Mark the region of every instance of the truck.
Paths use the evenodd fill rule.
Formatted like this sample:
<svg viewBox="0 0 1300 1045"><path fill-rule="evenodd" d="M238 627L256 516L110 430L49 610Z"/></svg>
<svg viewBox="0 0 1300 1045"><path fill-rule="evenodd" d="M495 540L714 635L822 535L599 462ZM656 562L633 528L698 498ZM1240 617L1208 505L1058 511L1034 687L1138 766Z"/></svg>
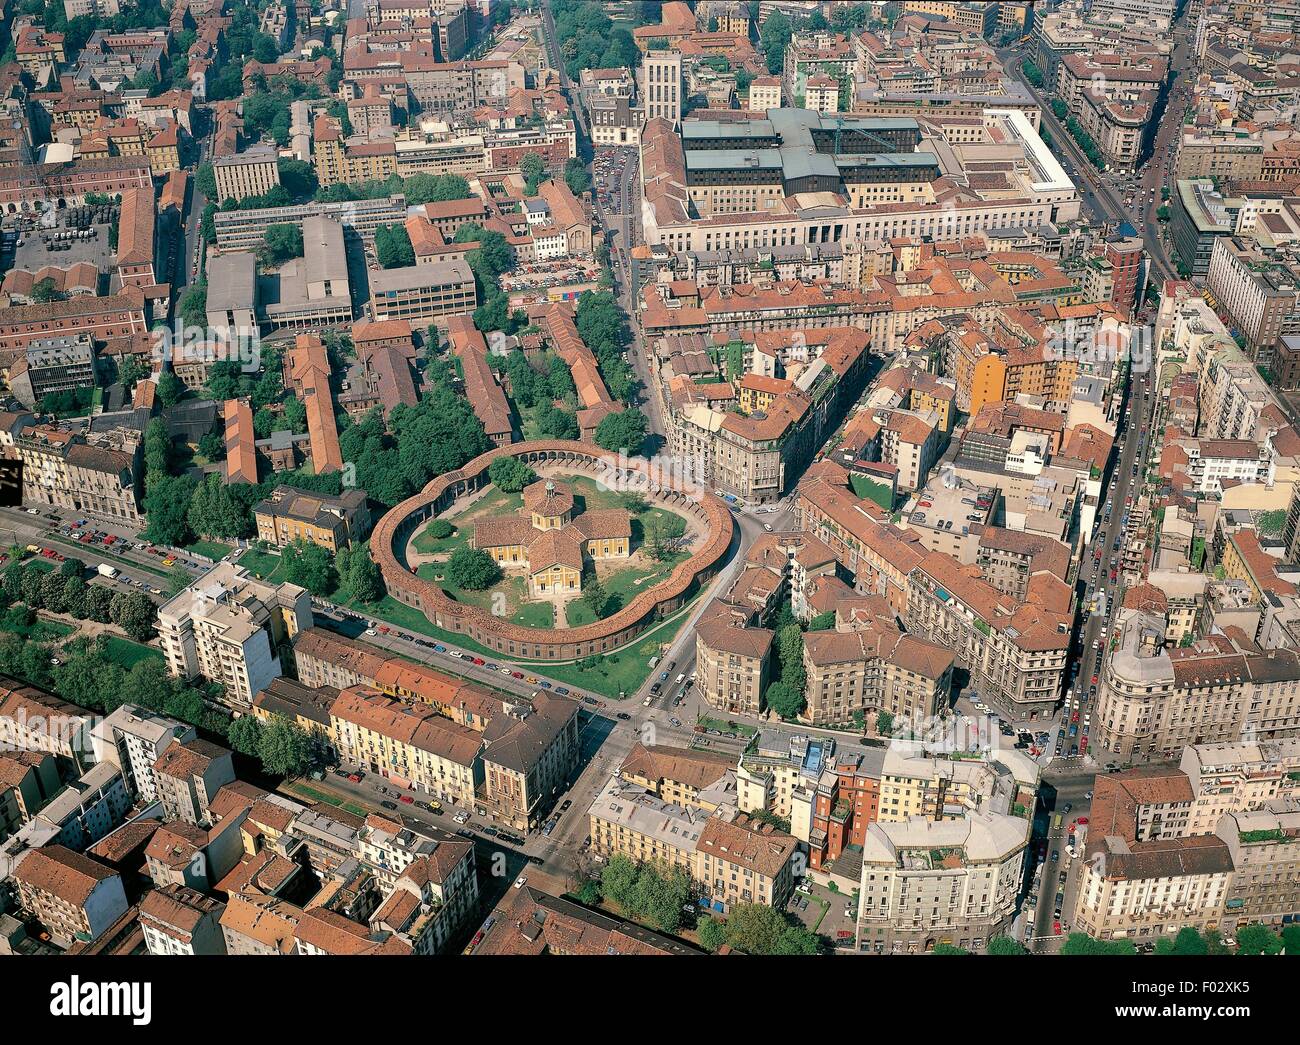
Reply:
<svg viewBox="0 0 1300 1045"><path fill-rule="evenodd" d="M97 571L100 575L109 579L115 579L118 574L118 569L106 563L102 563L97 566Z"/></svg>

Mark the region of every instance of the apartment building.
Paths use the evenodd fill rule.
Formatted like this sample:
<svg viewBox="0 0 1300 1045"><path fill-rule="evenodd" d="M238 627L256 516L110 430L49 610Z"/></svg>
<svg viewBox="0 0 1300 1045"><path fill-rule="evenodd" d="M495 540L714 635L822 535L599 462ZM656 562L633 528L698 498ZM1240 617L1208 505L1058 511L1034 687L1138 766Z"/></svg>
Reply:
<svg viewBox="0 0 1300 1045"><path fill-rule="evenodd" d="M101 761L110 763L120 770L131 794L139 801L152 802L159 799L155 768L163 754L174 741L184 745L198 736L193 726L135 705L123 704L96 724L93 731L96 754Z"/></svg>
<svg viewBox="0 0 1300 1045"><path fill-rule="evenodd" d="M759 904L782 907L794 890L794 862L799 847L795 838L741 812L726 798L734 796L734 778L728 776L703 793L719 803L710 811L688 804L680 805L647 791L637 782L612 778L590 806L592 849L603 856L622 855L638 862L655 862L684 871L696 884L710 907L723 914L737 904Z"/></svg>
<svg viewBox="0 0 1300 1045"><path fill-rule="evenodd" d="M1233 873L1231 853L1226 843L1216 836L1131 842L1113 836L1103 837L1092 828L1084 860L1078 864L1080 879L1072 927L1097 939L1130 939L1144 943L1190 926L1202 931L1220 925Z"/></svg>
<svg viewBox="0 0 1300 1045"><path fill-rule="evenodd" d="M84 435L50 425L34 425L17 434L11 453L23 461L23 503L44 504L80 513L84 512L116 522L135 523L140 520L137 481L139 466L135 453L94 444Z"/></svg>
<svg viewBox="0 0 1300 1045"><path fill-rule="evenodd" d="M1185 821L1185 833L1189 835L1210 834L1225 815L1259 809L1274 801L1292 801L1300 797L1300 737L1289 737L1273 741L1190 745L1183 749L1178 768L1187 778L1192 799Z"/></svg>
<svg viewBox="0 0 1300 1045"><path fill-rule="evenodd" d="M768 629L747 626L746 617L721 606L700 620L696 627L696 656L697 688L702 700L718 711L756 715L763 709L763 696L768 683L773 632Z"/></svg>
<svg viewBox="0 0 1300 1045"><path fill-rule="evenodd" d="M173 740L163 752L154 766L158 800L162 803L166 818L210 827L213 821L209 804L220 789L235 780L231 751L197 737L185 741Z"/></svg>
<svg viewBox="0 0 1300 1045"><path fill-rule="evenodd" d="M1272 370L1283 388L1295 387L1300 375L1289 368L1278 369L1280 347L1284 338L1300 335L1300 263L1284 254L1262 250L1255 244L1237 236L1221 236L1214 240L1206 276L1207 289L1244 338L1246 352L1260 367Z"/></svg>
<svg viewBox="0 0 1300 1045"><path fill-rule="evenodd" d="M342 761L362 766L406 788L416 788L447 802L471 808L484 777L480 755L483 743L481 734L444 718L430 707L409 703L367 687L357 686L341 690L330 710L330 738Z"/></svg>
<svg viewBox="0 0 1300 1045"><path fill-rule="evenodd" d="M1232 742L1249 732L1265 741L1300 727L1300 660L1293 650L1279 649L1257 652L1225 635L1210 635L1189 647L1171 648L1165 644L1166 621L1151 613L1122 609L1118 641L1104 665L1097 700L1093 742L1118 762L1138 762L1177 758L1188 745Z"/></svg>
<svg viewBox="0 0 1300 1045"><path fill-rule="evenodd" d="M1216 830L1217 837L1227 845L1233 868L1232 882L1224 902L1222 931L1228 934L1247 924L1264 924L1276 929L1294 920L1300 909L1300 807L1294 803L1271 802L1265 807L1251 811L1228 814L1221 819Z"/></svg>
<svg viewBox="0 0 1300 1045"><path fill-rule="evenodd" d="M280 184L278 165L278 152L274 147L267 145L255 145L241 153L217 158L212 163L217 189L217 200L222 201L264 196L273 187Z"/></svg>
<svg viewBox="0 0 1300 1045"><path fill-rule="evenodd" d="M0 755L0 843L14 834L34 817L59 789L60 783L57 760L51 753L34 751L10 751Z"/></svg>
<svg viewBox="0 0 1300 1045"><path fill-rule="evenodd" d="M95 716L85 709L67 702L52 694L14 679L0 676L0 750L9 751L43 752L63 757L77 766L88 766L95 761L92 732L95 722Z"/></svg>
<svg viewBox="0 0 1300 1045"><path fill-rule="evenodd" d="M483 732L484 750L482 754L484 781L478 800L495 818L519 830L535 830L540 826L553 798L558 795L577 768L581 755L578 702L539 690L527 703L507 704L487 724Z"/></svg>
<svg viewBox="0 0 1300 1045"><path fill-rule="evenodd" d="M281 656L297 633L312 625L311 599L307 590L291 584L269 585L258 581L239 565L224 561L161 606L158 617L159 640L171 674L184 678L202 677L221 684L230 705L248 708L254 695L282 672Z"/></svg>
<svg viewBox="0 0 1300 1045"><path fill-rule="evenodd" d="M55 943L66 948L77 942L89 943L97 939L126 913L128 906L121 877L109 867L60 845L51 845L29 851L12 874L20 908L46 928Z"/></svg>
<svg viewBox="0 0 1300 1045"><path fill-rule="evenodd" d="M887 621L873 620L865 625L807 632L803 637L803 661L807 682L805 693L807 704L801 718L815 725L847 724L885 712L897 719L918 720L932 717L948 706L955 657L947 649L903 632L892 624L892 617Z"/></svg>
<svg viewBox="0 0 1300 1045"><path fill-rule="evenodd" d="M1011 922L1024 873L1024 863L1032 824L1028 818L983 812L941 822L917 816L901 822L875 822L867 828L864 838L855 942L860 953L924 953L943 943L978 953L984 951L992 937L1005 933Z"/></svg>
<svg viewBox="0 0 1300 1045"><path fill-rule="evenodd" d="M140 925L148 952L153 955L222 955L226 953L225 940L221 930L220 920L226 906L222 902L197 890L182 886L170 885L147 891L140 903Z"/></svg>
<svg viewBox="0 0 1300 1045"><path fill-rule="evenodd" d="M931 552L908 574L906 622L908 631L923 635L954 652L957 664L970 670L970 686L984 698L1024 719L1049 715L1060 694L1073 622L1073 590L1060 579L1044 572L1031 576L1023 600L1012 599L984 580L978 567L964 566L943 552Z"/></svg>
<svg viewBox="0 0 1300 1045"><path fill-rule="evenodd" d="M380 880L383 900L368 920L373 931L393 933L417 954L444 953L449 944L478 913L479 891L473 844L436 828L421 828L372 813L358 832L358 855Z"/></svg>
<svg viewBox="0 0 1300 1045"><path fill-rule="evenodd" d="M1022 599L1027 595L1030 579L1036 572L1045 571L1067 583L1071 560L1071 552L1068 545L1044 536L995 526L984 526L980 533L975 560L985 580L1003 594Z"/></svg>

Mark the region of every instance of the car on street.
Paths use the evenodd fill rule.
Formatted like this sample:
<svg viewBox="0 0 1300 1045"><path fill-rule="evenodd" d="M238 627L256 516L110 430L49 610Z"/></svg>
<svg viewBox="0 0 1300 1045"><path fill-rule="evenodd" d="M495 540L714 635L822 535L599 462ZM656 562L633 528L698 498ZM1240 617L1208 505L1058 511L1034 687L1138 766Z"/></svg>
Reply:
<svg viewBox="0 0 1300 1045"><path fill-rule="evenodd" d="M513 886L516 890L521 888L527 883L527 876L521 874L514 882Z"/></svg>
<svg viewBox="0 0 1300 1045"><path fill-rule="evenodd" d="M398 810L398 804L388 800L384 800L380 802L381 807L388 810L393 811Z"/></svg>

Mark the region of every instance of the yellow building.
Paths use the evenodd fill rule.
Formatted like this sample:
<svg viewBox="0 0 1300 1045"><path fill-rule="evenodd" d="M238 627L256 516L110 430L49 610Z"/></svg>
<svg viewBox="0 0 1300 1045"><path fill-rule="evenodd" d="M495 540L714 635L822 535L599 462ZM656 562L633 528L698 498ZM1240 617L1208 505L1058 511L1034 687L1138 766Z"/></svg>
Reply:
<svg viewBox="0 0 1300 1045"><path fill-rule="evenodd" d="M343 763L356 764L396 782L399 786L417 788L446 801L467 806L474 804L476 784L482 781L482 763L479 758L483 743L481 734L442 717L427 706L410 704L363 685L342 690L330 710L330 738Z"/></svg>
<svg viewBox="0 0 1300 1045"><path fill-rule="evenodd" d="M474 527L473 546L488 553L503 569L521 568L527 571L529 597L542 598L564 593L580 593L583 562L628 558L631 553L630 513L621 509L591 509L574 516L574 497L571 487L540 479L523 490L523 508L514 515L477 520Z"/></svg>
<svg viewBox="0 0 1300 1045"><path fill-rule="evenodd" d="M148 141L145 151L150 163L151 173L154 177L159 177L181 169L179 150L179 135L177 126L174 121L169 121Z"/></svg>
<svg viewBox="0 0 1300 1045"><path fill-rule="evenodd" d="M337 122L322 114L318 116L314 128L313 161L320 185L324 187L339 183L356 183L386 179L396 172L396 149L392 140L357 142L351 145L345 140Z"/></svg>
<svg viewBox="0 0 1300 1045"><path fill-rule="evenodd" d="M723 753L637 743L626 756L621 767L621 779L636 784L665 801L680 806L687 806L711 812L719 807L718 792L711 789L735 769L736 759Z"/></svg>
<svg viewBox="0 0 1300 1045"><path fill-rule="evenodd" d="M371 523L365 490L352 489L335 496L300 490L292 487L281 486L274 489L268 498L254 506L254 515L259 539L277 547L283 547L300 538L333 552L365 537Z"/></svg>

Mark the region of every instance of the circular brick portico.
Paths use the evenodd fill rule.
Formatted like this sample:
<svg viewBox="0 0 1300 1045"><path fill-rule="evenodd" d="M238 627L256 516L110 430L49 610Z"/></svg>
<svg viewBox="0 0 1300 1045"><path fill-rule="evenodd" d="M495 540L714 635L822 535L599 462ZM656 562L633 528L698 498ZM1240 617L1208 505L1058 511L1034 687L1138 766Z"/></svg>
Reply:
<svg viewBox="0 0 1300 1045"><path fill-rule="evenodd" d="M638 635L685 604L719 568L731 543L734 521L723 500L708 491L682 488L674 481L657 475L649 461L625 458L588 443L564 440L533 440L497 448L475 458L460 469L435 478L424 489L393 508L380 519L371 537L370 549L392 597L424 613L435 626L466 637L505 656L536 660L569 660L608 652L632 642ZM449 598L438 584L413 574L405 554L406 544L417 528L451 508L464 496L490 484L486 470L499 457L515 457L526 464L599 479L621 490L641 493L649 501L692 519L705 536L700 548L657 585L638 593L631 602L610 617L572 629L541 629L517 625Z"/></svg>

